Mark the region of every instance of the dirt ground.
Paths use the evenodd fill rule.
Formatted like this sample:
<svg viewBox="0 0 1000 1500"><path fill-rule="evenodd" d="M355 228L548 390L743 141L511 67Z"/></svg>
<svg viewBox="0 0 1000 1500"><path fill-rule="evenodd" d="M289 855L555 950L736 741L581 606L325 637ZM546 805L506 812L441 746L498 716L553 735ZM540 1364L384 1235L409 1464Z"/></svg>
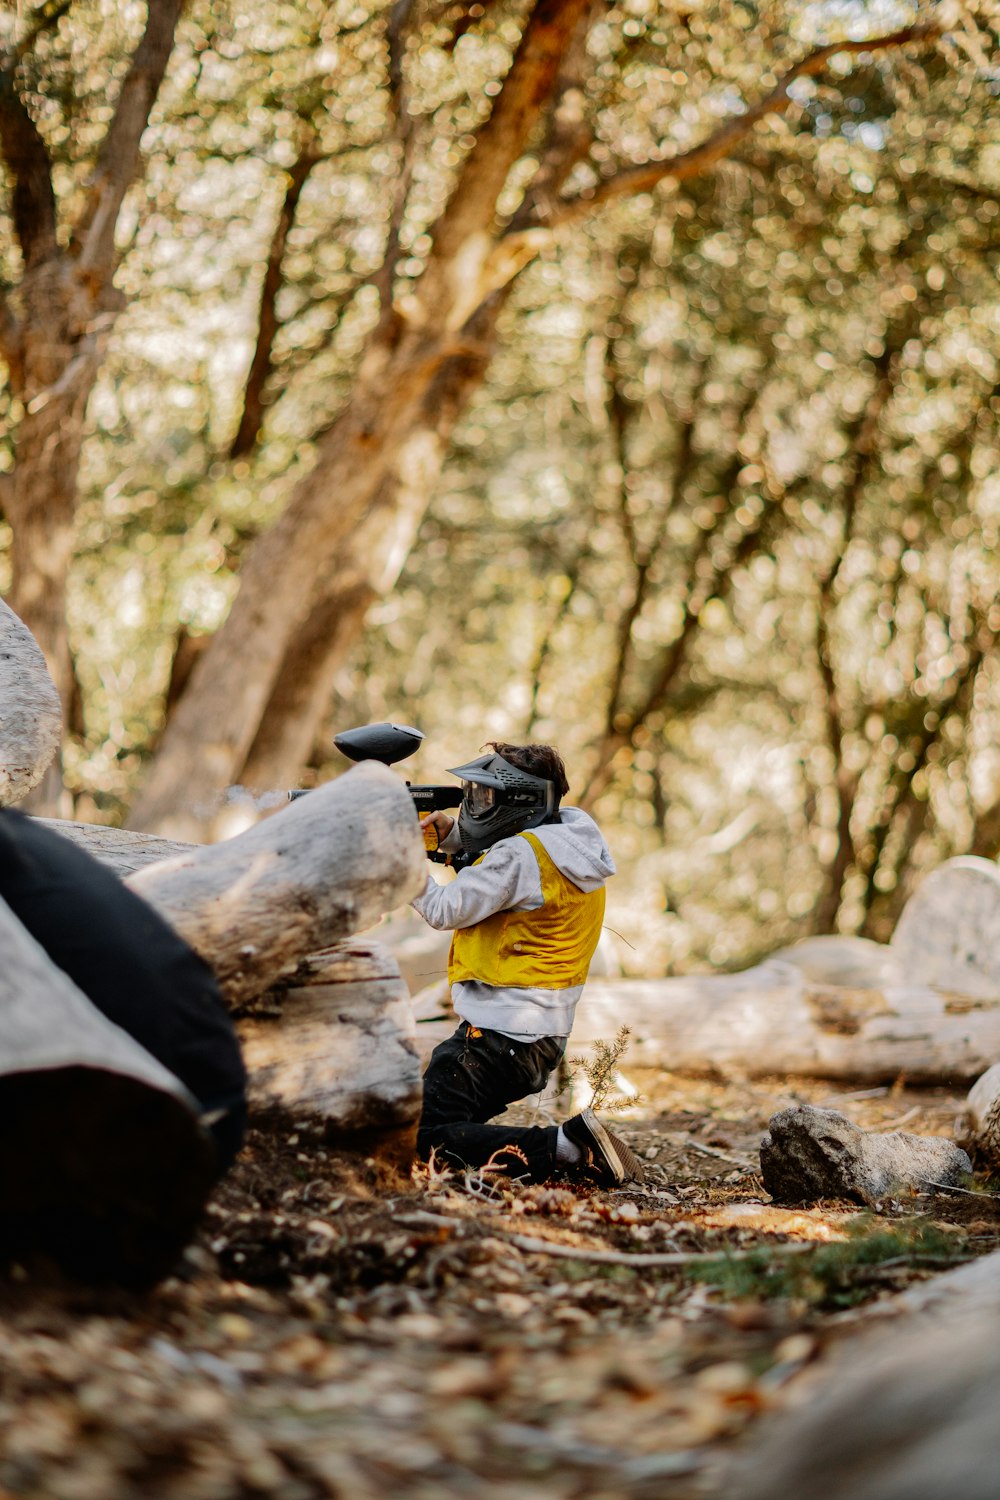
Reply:
<svg viewBox="0 0 1000 1500"><path fill-rule="evenodd" d="M646 1185L617 1192L562 1186L504 1188L486 1174L390 1175L373 1163L349 1164L303 1132L252 1133L242 1157L210 1205L203 1230L175 1276L144 1297L39 1284L15 1268L0 1288L0 1495L43 1500L312 1500L316 1497L500 1500L719 1500L719 1461L781 1402L794 1379L875 1300L1000 1244L1000 1200L977 1192L886 1203L877 1216L845 1202L782 1210L769 1204L757 1173L757 1146L768 1117L791 1102L824 1103L866 1127L954 1136L962 1095L904 1088L840 1092L830 1084L777 1081L736 1087L636 1073L642 1101L615 1124L647 1165Z"/></svg>

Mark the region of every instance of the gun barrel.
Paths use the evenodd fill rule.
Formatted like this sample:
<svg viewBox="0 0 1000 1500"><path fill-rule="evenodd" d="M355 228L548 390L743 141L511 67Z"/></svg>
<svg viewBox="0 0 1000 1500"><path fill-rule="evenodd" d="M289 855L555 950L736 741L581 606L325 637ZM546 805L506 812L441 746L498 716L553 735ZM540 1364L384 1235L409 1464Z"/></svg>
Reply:
<svg viewBox="0 0 1000 1500"><path fill-rule="evenodd" d="M461 805L463 795L461 787L448 785L414 785L407 783L407 787L418 814L423 815L434 810L455 808ZM309 794L310 789L292 789L286 793L289 803Z"/></svg>

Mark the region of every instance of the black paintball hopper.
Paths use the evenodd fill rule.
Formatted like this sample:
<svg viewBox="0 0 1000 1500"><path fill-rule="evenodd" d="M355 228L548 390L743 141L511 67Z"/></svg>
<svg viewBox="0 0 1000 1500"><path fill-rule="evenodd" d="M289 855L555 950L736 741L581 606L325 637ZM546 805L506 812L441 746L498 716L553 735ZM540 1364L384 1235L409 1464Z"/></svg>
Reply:
<svg viewBox="0 0 1000 1500"><path fill-rule="evenodd" d="M408 757L415 752L425 737L423 733L414 727L387 722L382 722L343 731L334 737L334 745L351 761L375 760L388 766Z"/></svg>

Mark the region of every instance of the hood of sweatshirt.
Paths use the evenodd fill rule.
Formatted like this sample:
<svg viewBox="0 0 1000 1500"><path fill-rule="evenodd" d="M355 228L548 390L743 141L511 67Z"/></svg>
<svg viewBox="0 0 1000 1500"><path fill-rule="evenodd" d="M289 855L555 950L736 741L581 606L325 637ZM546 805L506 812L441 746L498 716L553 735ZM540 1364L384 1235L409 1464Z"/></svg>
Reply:
<svg viewBox="0 0 1000 1500"><path fill-rule="evenodd" d="M563 807L559 824L544 824L531 830L532 834L539 839L551 859L564 876L584 892L599 889L615 871L614 860L598 826L588 813L576 807Z"/></svg>

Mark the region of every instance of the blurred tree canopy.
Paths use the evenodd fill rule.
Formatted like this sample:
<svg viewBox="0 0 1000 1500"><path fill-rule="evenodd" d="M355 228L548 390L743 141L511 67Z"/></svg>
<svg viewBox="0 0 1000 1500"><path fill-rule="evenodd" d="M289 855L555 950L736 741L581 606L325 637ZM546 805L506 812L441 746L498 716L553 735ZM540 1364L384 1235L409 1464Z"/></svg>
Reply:
<svg viewBox="0 0 1000 1500"><path fill-rule="evenodd" d="M1000 151L996 6L949 12L897 4L728 5L570 0L360 3L124 5L87 0L4 13L0 145L5 168L3 482L8 596L58 664L69 717L64 773L79 814L182 830L213 815L230 783L270 788L334 773L331 730L375 716L419 723L429 737L412 775L434 780L490 737L555 739L568 758L574 794L606 825L623 873L613 889L623 962L639 969L741 964L809 930L886 934L920 870L952 853L1000 851L997 606Z"/></svg>

